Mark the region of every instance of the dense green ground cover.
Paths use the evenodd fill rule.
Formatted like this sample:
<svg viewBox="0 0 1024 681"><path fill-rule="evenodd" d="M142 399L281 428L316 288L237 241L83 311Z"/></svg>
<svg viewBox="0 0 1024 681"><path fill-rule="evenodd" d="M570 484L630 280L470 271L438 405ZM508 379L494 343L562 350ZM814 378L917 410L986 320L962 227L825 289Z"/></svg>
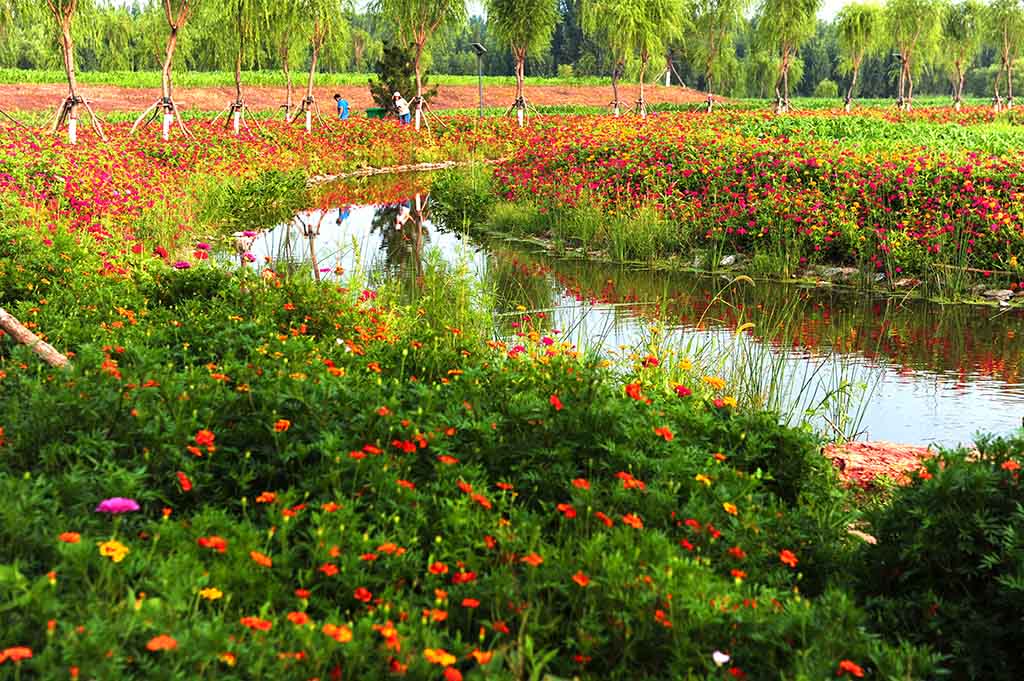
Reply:
<svg viewBox="0 0 1024 681"><path fill-rule="evenodd" d="M404 159L468 149L455 137L396 155L378 148L409 133L369 123L314 141L278 130L271 140L204 131L199 140L165 145L124 140L89 151L41 147L28 137L5 150L0 237L0 304L72 357L69 370L45 367L28 349L0 339L0 569L0 677L102 679L477 678L931 679L950 669L959 678L1017 679L1021 671L1012 634L1022 594L1021 440L981 444L981 454L952 453L889 497L851 498L808 433L779 426L775 414L738 409L730 386L646 347L618 366L574 349L540 320L522 314L516 336L494 339L489 294L431 259L415 288L367 290L359 280L319 285L310 278L228 267L204 241L287 212L307 173L328 170L340 146L351 143L362 159ZM464 128L460 134L492 153L516 138L513 130ZM858 521L881 540L871 549L847 530ZM111 498L131 498L139 510L111 513Z"/></svg>

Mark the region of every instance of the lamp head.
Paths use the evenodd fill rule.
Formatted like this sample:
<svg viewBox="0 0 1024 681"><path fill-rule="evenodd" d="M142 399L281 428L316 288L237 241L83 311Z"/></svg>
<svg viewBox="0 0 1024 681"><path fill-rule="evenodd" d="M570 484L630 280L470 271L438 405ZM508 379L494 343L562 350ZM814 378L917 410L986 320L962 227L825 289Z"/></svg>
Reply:
<svg viewBox="0 0 1024 681"><path fill-rule="evenodd" d="M474 51L477 56L481 56L487 52L487 50L480 42L475 42L470 44L471 49Z"/></svg>

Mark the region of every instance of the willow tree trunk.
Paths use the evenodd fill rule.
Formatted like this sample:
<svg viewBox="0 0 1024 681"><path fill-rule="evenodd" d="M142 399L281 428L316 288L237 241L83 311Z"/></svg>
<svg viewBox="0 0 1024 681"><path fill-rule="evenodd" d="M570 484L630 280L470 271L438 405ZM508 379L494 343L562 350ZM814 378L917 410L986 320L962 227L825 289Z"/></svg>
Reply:
<svg viewBox="0 0 1024 681"><path fill-rule="evenodd" d="M641 63L639 73L639 90L638 111L642 119L646 117L647 111L645 97L645 74L649 61L649 55L645 50L641 52Z"/></svg>
<svg viewBox="0 0 1024 681"><path fill-rule="evenodd" d="M962 106L962 96L965 77L961 63L958 59L955 64L955 66L957 79L954 85L954 100L953 104L955 111L960 111Z"/></svg>
<svg viewBox="0 0 1024 681"><path fill-rule="evenodd" d="M306 104L305 119L305 129L307 134L310 134L312 130L312 113L313 93L315 77L319 54L322 45L322 41L314 41L312 45L312 54L310 68L308 75L306 96L305 100Z"/></svg>
<svg viewBox="0 0 1024 681"><path fill-rule="evenodd" d="M1012 77L1013 61L1011 57L1008 63L1007 70L1007 110L1011 110L1013 106L1013 98Z"/></svg>
<svg viewBox="0 0 1024 681"><path fill-rule="evenodd" d="M244 41L241 22L241 16L239 16L239 21L237 27L239 41L236 56L234 73L236 90L236 98L232 108L232 119L233 133L237 136L240 132L240 125L242 113L241 71L244 46Z"/></svg>
<svg viewBox="0 0 1024 681"><path fill-rule="evenodd" d="M293 83L290 71L290 63L287 48L281 54L281 68L285 79L286 87L285 118L287 123L291 121L291 117L293 105Z"/></svg>
<svg viewBox="0 0 1024 681"><path fill-rule="evenodd" d="M415 110L414 116L415 120L415 130L419 131L421 127L423 98L421 66L422 55L424 47L424 41L417 39L415 50L414 63L415 81L416 87Z"/></svg>
<svg viewBox="0 0 1024 681"><path fill-rule="evenodd" d="M513 47L512 49L515 60L516 98L515 104L517 111L517 116L518 124L521 129L524 125L526 104L524 95L525 65L526 52L525 48Z"/></svg>
<svg viewBox="0 0 1024 681"><path fill-rule="evenodd" d="M73 145L77 143L78 105L77 82L74 57L74 43L71 31L71 18L70 14L60 18L61 30L61 43L66 74L69 87L69 92L67 102L68 136L68 142Z"/></svg>
<svg viewBox="0 0 1024 681"><path fill-rule="evenodd" d="M859 72L859 61L854 63L853 68L853 75L846 95L844 109L848 114L852 109L852 99Z"/></svg>
<svg viewBox="0 0 1024 681"><path fill-rule="evenodd" d="M613 101L612 105L613 109L613 115L617 118L620 114L620 103L619 98L618 83L620 75L620 66L621 62L617 61L613 66L612 75Z"/></svg>
<svg viewBox="0 0 1024 681"><path fill-rule="evenodd" d="M178 26L171 25L162 70L162 102L163 108L162 137L164 141L169 140L170 128L174 118L172 99L172 66L178 35Z"/></svg>
<svg viewBox="0 0 1024 681"><path fill-rule="evenodd" d="M913 79L909 60L908 58L906 67L907 75L906 73L907 95L904 102L904 109L909 112L912 108L913 88Z"/></svg>

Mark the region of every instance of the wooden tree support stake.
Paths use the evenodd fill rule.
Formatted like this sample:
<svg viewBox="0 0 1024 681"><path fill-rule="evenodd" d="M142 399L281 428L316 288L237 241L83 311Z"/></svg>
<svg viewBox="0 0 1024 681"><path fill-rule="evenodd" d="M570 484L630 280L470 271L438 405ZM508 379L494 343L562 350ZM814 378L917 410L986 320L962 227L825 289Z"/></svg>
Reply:
<svg viewBox="0 0 1024 681"><path fill-rule="evenodd" d="M68 366L69 359L28 329L4 309L0 307L0 328L8 334L16 341L31 348L42 360L51 366L61 368Z"/></svg>

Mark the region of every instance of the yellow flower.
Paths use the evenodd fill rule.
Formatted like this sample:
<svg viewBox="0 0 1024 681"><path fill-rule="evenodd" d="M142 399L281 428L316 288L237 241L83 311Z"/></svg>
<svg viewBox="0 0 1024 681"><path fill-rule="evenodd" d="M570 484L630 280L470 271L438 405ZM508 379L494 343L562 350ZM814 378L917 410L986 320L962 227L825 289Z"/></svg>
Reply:
<svg viewBox="0 0 1024 681"><path fill-rule="evenodd" d="M213 601L219 599L223 597L223 592L215 587L209 587L203 589L199 591L199 596L207 600Z"/></svg>
<svg viewBox="0 0 1024 681"><path fill-rule="evenodd" d="M688 371L692 369L693 366L691 361L687 358L683 358L679 363L679 368L684 371Z"/></svg>
<svg viewBox="0 0 1024 681"><path fill-rule="evenodd" d="M722 403L726 406L735 408L738 404L736 398L732 396L726 396L722 398Z"/></svg>
<svg viewBox="0 0 1024 681"><path fill-rule="evenodd" d="M722 378L715 376L703 376L702 381L710 386L714 389L719 390L723 389L727 383Z"/></svg>
<svg viewBox="0 0 1024 681"><path fill-rule="evenodd" d="M735 516L738 514L738 510L737 506L729 502L725 502L723 505L723 509L729 514Z"/></svg>
<svg viewBox="0 0 1024 681"><path fill-rule="evenodd" d="M706 475L702 474L697 474L694 479L697 481L709 486L712 484L711 480Z"/></svg>
<svg viewBox="0 0 1024 681"><path fill-rule="evenodd" d="M100 556L109 557L113 562L118 563L122 561L129 552L128 547L116 540L109 540L100 544L99 545Z"/></svg>

